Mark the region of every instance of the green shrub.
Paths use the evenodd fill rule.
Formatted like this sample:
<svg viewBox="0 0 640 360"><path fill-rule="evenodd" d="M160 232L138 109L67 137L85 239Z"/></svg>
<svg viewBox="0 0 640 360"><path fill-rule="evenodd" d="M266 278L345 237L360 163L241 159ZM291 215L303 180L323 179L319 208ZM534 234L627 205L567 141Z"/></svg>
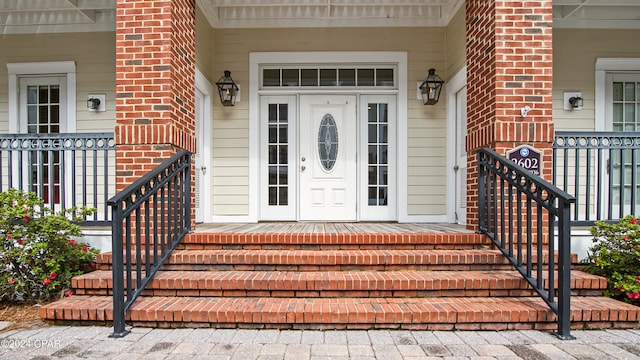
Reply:
<svg viewBox="0 0 640 360"><path fill-rule="evenodd" d="M27 193L12 188L0 194L0 302L39 303L48 301L54 298L72 294L69 290L72 277L94 269L97 250L91 248L85 243L78 242L73 238L82 236L81 227L70 220L79 221L81 216L93 213L94 209L80 208L71 208L56 212L44 206L43 200L34 193Z"/></svg>
<svg viewBox="0 0 640 360"><path fill-rule="evenodd" d="M606 277L608 281L608 288L605 295L625 301L633 304L640 305L640 224L637 218L633 216L628 216L615 223L611 224L598 221L590 230L593 237L594 245L590 248L588 257L585 261L585 271Z"/></svg>

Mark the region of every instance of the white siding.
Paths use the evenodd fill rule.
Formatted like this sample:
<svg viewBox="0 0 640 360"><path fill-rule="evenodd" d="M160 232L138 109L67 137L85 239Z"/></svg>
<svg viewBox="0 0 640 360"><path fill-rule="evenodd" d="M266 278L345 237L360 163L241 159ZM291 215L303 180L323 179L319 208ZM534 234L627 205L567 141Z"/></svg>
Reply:
<svg viewBox="0 0 640 360"><path fill-rule="evenodd" d="M595 64L598 57L640 58L640 44L637 40L640 36L640 30L608 30L604 29L588 30L554 29L554 65L553 116L556 130L594 130L595 118ZM563 110L563 91L580 91L584 100L583 110L577 111Z"/></svg>
<svg viewBox="0 0 640 360"><path fill-rule="evenodd" d="M8 88L7 63L24 62L65 61L74 61L76 65L77 85L77 132L92 132L113 131L115 123L115 33L88 33L29 35L6 35L0 38L0 74L0 132L8 132L7 114ZM89 112L86 108L86 101L89 93L102 93L107 95L106 112Z"/></svg>
<svg viewBox="0 0 640 360"><path fill-rule="evenodd" d="M462 6L449 23L446 28L445 36L446 38L446 73L449 78L454 75L465 66L466 60L466 30L465 7Z"/></svg>

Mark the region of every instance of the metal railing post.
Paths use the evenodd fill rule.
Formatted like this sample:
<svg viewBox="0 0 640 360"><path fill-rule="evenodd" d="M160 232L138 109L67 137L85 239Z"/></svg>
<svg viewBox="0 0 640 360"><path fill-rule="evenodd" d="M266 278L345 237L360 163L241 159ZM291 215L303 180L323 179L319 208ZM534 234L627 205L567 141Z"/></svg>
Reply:
<svg viewBox="0 0 640 360"><path fill-rule="evenodd" d="M479 157L478 164L478 208L479 230L487 230L488 228L486 223L487 219L487 215L488 209L486 201L486 188L485 179L486 181L485 169L482 165L482 161L479 160L484 156L482 153L477 153L478 159Z"/></svg>
<svg viewBox="0 0 640 360"><path fill-rule="evenodd" d="M571 295L570 283L571 275L571 203L564 201L559 205L560 213L558 217L558 249L559 253L558 274L559 272L558 281L558 336L563 339L576 339L570 333L571 309L570 303Z"/></svg>
<svg viewBox="0 0 640 360"><path fill-rule="evenodd" d="M125 336L130 332L125 329L124 291L124 266L123 262L122 225L122 202L120 201L113 205L112 210L112 236L113 240L112 245L112 268L113 290L113 313L114 331L109 337L119 338Z"/></svg>

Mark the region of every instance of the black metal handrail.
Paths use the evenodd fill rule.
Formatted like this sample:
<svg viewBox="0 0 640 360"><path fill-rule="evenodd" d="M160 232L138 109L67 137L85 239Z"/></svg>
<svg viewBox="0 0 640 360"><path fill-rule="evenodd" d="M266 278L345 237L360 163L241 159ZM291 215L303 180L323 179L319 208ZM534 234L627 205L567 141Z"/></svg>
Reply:
<svg viewBox="0 0 640 360"><path fill-rule="evenodd" d="M46 206L56 210L77 206L84 206L97 209L92 215L83 217L82 225L109 225L110 221L107 201L109 197L115 193L115 173L112 169L115 165L115 146L113 133L55 133L51 134L0 134L0 191L5 191L8 187L35 193L44 200Z"/></svg>
<svg viewBox="0 0 640 360"><path fill-rule="evenodd" d="M596 221L616 221L627 215L634 215L640 212L640 174L638 168L640 160L640 132L579 132L557 131L553 145L553 183L565 191L575 195L576 201L572 213L572 224L590 226Z"/></svg>
<svg viewBox="0 0 640 360"><path fill-rule="evenodd" d="M170 255L182 238L190 231L191 221L191 152L182 150L161 164L112 198L107 202L112 209L112 234L113 306L114 332L110 337L124 337L128 332L125 328L125 316L126 312Z"/></svg>
<svg viewBox="0 0 640 360"><path fill-rule="evenodd" d="M557 316L558 325L557 336L567 339L572 338L570 334L570 278L571 260L570 237L571 231L570 214L571 204L575 202L575 198L539 177L490 149L480 149L478 153L478 175L479 231L489 236L493 242L509 260ZM556 267L556 248L555 239L558 245L557 253L558 259ZM545 262L547 282L545 283Z"/></svg>

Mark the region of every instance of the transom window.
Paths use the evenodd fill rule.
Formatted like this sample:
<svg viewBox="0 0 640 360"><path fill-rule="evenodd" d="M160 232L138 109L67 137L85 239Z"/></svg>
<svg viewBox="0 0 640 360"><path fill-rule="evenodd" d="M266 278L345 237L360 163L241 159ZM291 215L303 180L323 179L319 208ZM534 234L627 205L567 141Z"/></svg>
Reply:
<svg viewBox="0 0 640 360"><path fill-rule="evenodd" d="M303 88L316 87L361 87L384 88L392 88L396 87L395 78L395 68L390 67L334 67L328 68L318 67L270 68L266 67L261 69L261 86L265 88L288 87L299 87Z"/></svg>

